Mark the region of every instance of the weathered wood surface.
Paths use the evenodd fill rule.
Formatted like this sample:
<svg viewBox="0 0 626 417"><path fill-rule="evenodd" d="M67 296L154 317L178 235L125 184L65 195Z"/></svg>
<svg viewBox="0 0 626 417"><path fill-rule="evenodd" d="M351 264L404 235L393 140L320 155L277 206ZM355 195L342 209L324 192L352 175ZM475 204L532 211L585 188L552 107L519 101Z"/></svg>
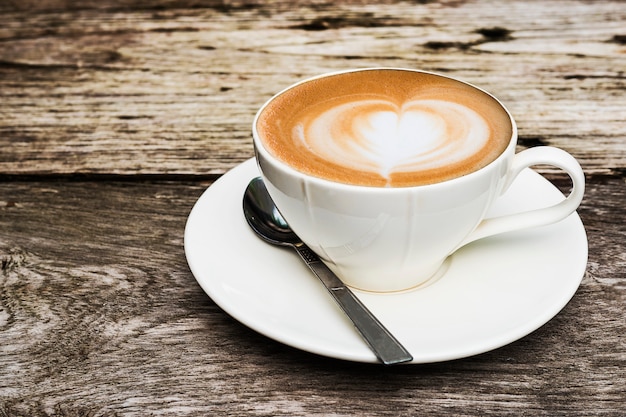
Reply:
<svg viewBox="0 0 626 417"><path fill-rule="evenodd" d="M580 213L589 233L590 265L579 291L562 312L542 328L518 342L486 354L448 363L387 369L326 359L292 349L252 332L226 315L204 294L187 269L182 246L182 232L188 211L207 184L183 182L123 182L59 181L11 182L0 184L0 217L2 269L0 276L0 416L175 415L254 415L277 416L313 415L356 416L442 415L623 416L626 394L624 296L625 215L621 207L626 195L622 180L614 179L593 183Z"/></svg>
<svg viewBox="0 0 626 417"><path fill-rule="evenodd" d="M570 1L475 2L455 1L389 2L383 6L350 1L312 3L273 2L269 5L257 5L253 2L135 2L145 8L126 9L133 1L88 2L98 8L56 8L71 2L55 1L38 3L42 11L24 12L37 2L4 2L0 37L0 173L185 174L218 174L251 156L250 125L256 109L275 92L304 77L332 70L370 66L399 66L443 72L477 84L498 96L510 109L518 121L522 146L544 143L562 147L575 154L589 173L609 173L626 168L624 90L626 74L626 8L621 1L574 2Z"/></svg>
<svg viewBox="0 0 626 417"><path fill-rule="evenodd" d="M438 415L479 416L623 416L626 409L626 209L626 114L624 81L626 65L626 9L622 1L398 2L376 5L359 1L279 2L180 0L0 1L0 416L143 416L147 415L378 416ZM544 143L560 146L577 156L589 176L586 197L579 211L589 237L589 264L579 291L561 313L533 334L493 352L453 362L388 369L322 358L283 346L253 332L226 315L200 290L186 264L182 243L186 216L198 197L215 177L252 155L250 124L257 107L276 91L302 77L336 69L379 65L415 67L447 73L478 84L500 97L518 119L522 147ZM549 176L566 189L562 174Z"/></svg>

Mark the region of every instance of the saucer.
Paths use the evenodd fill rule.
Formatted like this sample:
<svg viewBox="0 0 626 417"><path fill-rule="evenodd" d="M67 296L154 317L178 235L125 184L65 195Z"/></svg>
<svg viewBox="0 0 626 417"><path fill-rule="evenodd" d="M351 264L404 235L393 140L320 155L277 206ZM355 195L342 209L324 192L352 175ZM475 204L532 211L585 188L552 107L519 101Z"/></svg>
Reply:
<svg viewBox="0 0 626 417"><path fill-rule="evenodd" d="M577 290L586 269L587 257L587 237L577 212L562 221L552 225L489 237L465 246L450 257L444 275L426 287L398 293L369 293L355 290L356 294L414 356L413 363L429 363L463 358L492 350L524 337L550 320L565 306ZM191 271L202 288L215 303L237 320L258 332L279 342L313 353L343 360L374 363L377 359L339 308L293 250L269 245L256 236L243 218L242 197L248 182L259 174L255 159L250 159L225 174L205 191L194 206L187 221L184 238L185 251ZM542 207L556 203L565 197L544 177L527 168L520 174L506 194L498 199L489 216Z"/></svg>

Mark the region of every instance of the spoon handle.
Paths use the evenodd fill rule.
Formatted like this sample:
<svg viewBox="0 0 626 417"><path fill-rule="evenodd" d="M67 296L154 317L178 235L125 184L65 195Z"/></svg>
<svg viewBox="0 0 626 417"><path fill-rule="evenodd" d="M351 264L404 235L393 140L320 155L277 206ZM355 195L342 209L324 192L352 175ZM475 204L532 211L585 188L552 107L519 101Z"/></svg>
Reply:
<svg viewBox="0 0 626 417"><path fill-rule="evenodd" d="M397 364L413 360L411 355L400 343L337 276L325 265L313 251L304 244L296 244L295 249L311 270L320 280L324 284L331 295L353 323L355 327L379 360L386 365Z"/></svg>

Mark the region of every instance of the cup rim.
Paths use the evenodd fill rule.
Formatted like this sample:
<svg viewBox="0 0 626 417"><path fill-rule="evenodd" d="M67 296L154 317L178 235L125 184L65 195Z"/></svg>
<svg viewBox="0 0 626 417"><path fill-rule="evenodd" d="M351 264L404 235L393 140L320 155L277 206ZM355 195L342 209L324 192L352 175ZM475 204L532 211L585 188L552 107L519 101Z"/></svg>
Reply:
<svg viewBox="0 0 626 417"><path fill-rule="evenodd" d="M330 186L346 190L370 190L379 191L384 190L385 193L399 192L409 189L439 188L446 184L453 185L461 182L470 181L475 177L501 163L503 159L509 158L510 154L515 152L515 148L517 144L518 131L516 122L509 110L499 99L489 92L469 82L450 76L431 71L398 67L387 67L381 66L341 70L324 73L303 79L284 88L263 103L256 113L252 125L252 131L254 151L258 161L260 153L266 161L270 161L275 166L289 174L297 176L311 183L326 186ZM296 169L272 155L264 146L257 129L258 119L266 107L276 98L298 86L319 79L349 73L381 70L386 71L404 71L424 74L447 79L464 84L485 94L495 101L507 115L511 126L511 136L508 144L502 153L491 162L477 170L461 176L433 183L393 187L384 187L345 183L331 180L307 174Z"/></svg>

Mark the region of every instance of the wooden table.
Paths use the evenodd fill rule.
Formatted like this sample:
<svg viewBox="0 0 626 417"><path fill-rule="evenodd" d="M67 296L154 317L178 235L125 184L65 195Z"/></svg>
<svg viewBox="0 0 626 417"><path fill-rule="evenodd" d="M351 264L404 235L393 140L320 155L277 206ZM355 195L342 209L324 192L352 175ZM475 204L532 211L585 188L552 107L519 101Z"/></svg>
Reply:
<svg viewBox="0 0 626 417"><path fill-rule="evenodd" d="M626 411L626 323L624 311L626 288L626 100L626 7L622 1L385 1L383 5L354 1L263 2L257 1L177 0L21 1L3 0L0 9L0 416L134 416L161 415L366 416L435 415L622 416ZM477 84L498 96L517 118L520 133L519 148L548 144L566 149L580 161L587 174L587 193L579 211L589 237L589 264L577 294L555 318L525 338L491 352L450 362L389 368L330 359L290 348L254 332L227 315L203 292L189 270L182 245L186 218L199 196L217 178L253 155L249 128L257 108L275 92L304 77L339 69L370 66L398 66L441 72ZM539 169L561 188L570 184L562 173Z"/></svg>

